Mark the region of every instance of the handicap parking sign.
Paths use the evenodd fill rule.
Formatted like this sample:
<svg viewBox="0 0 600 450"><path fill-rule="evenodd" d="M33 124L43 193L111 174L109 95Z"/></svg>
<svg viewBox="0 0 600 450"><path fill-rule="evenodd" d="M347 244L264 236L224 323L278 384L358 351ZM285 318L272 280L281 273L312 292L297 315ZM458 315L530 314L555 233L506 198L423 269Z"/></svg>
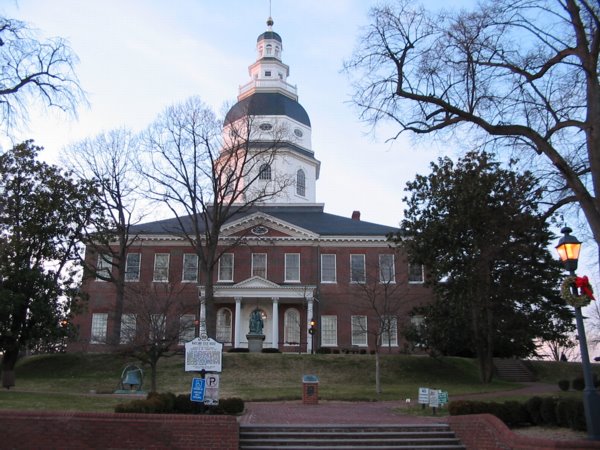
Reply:
<svg viewBox="0 0 600 450"><path fill-rule="evenodd" d="M193 378L192 381L190 400L196 402L203 402L205 393L205 384L206 380L201 378Z"/></svg>

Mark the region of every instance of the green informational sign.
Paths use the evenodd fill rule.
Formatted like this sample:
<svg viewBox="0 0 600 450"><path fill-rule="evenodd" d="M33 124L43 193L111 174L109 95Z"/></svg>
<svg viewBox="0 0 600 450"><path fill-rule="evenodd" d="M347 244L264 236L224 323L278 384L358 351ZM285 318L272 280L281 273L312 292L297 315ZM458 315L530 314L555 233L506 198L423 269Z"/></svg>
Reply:
<svg viewBox="0 0 600 450"><path fill-rule="evenodd" d="M448 396L448 392L446 391L442 391L440 390L438 394L438 398L439 404L447 404L448 402L449 397Z"/></svg>

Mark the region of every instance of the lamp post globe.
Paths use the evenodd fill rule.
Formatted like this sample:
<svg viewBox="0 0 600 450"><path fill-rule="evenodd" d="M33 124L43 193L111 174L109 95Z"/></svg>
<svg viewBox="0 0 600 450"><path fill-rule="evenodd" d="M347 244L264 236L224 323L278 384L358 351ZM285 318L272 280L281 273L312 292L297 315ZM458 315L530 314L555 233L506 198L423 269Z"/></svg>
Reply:
<svg viewBox="0 0 600 450"><path fill-rule="evenodd" d="M592 440L600 440L600 397L594 385L592 371L589 356L582 312L580 306L575 306L575 313L581 357L585 386L583 394L583 399L587 429L588 438ZM571 235L572 229L568 227L563 227L560 232L564 234L560 239L556 248L563 265L570 275L574 277L578 265L578 261L582 243L574 236Z"/></svg>
<svg viewBox="0 0 600 450"><path fill-rule="evenodd" d="M582 243L574 236L571 235L572 229L569 227L563 227L560 232L564 234L560 239L556 248L560 258L563 263L566 270L570 272L571 275L574 275L574 271L577 269L579 256Z"/></svg>

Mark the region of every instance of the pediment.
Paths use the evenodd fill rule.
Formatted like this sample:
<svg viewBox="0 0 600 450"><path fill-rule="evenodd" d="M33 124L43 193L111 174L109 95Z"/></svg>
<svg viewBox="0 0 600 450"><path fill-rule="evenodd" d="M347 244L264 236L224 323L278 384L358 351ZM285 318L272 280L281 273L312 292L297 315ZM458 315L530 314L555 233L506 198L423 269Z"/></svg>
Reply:
<svg viewBox="0 0 600 450"><path fill-rule="evenodd" d="M238 283L233 285L232 288L243 288L260 289L264 289L279 288L280 286L275 283L258 276L254 276Z"/></svg>
<svg viewBox="0 0 600 450"><path fill-rule="evenodd" d="M308 239L319 237L316 233L291 223L262 212L257 212L244 217L228 224L222 229L222 236L256 238L299 238Z"/></svg>

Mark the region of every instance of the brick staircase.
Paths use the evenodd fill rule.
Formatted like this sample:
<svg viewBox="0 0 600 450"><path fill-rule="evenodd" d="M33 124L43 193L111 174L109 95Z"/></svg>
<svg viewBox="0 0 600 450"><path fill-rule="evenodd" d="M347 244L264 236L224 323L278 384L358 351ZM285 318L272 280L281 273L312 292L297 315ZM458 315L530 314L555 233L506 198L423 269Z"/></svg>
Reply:
<svg viewBox="0 0 600 450"><path fill-rule="evenodd" d="M512 358L494 358L493 361L496 376L500 379L507 381L520 382L531 382L536 381L535 377L521 360Z"/></svg>
<svg viewBox="0 0 600 450"><path fill-rule="evenodd" d="M467 449L460 442L447 424L427 424L423 425L240 425L240 450L261 450L284 449L290 450L333 449L377 449L381 450L404 449L412 449L463 450Z"/></svg>

